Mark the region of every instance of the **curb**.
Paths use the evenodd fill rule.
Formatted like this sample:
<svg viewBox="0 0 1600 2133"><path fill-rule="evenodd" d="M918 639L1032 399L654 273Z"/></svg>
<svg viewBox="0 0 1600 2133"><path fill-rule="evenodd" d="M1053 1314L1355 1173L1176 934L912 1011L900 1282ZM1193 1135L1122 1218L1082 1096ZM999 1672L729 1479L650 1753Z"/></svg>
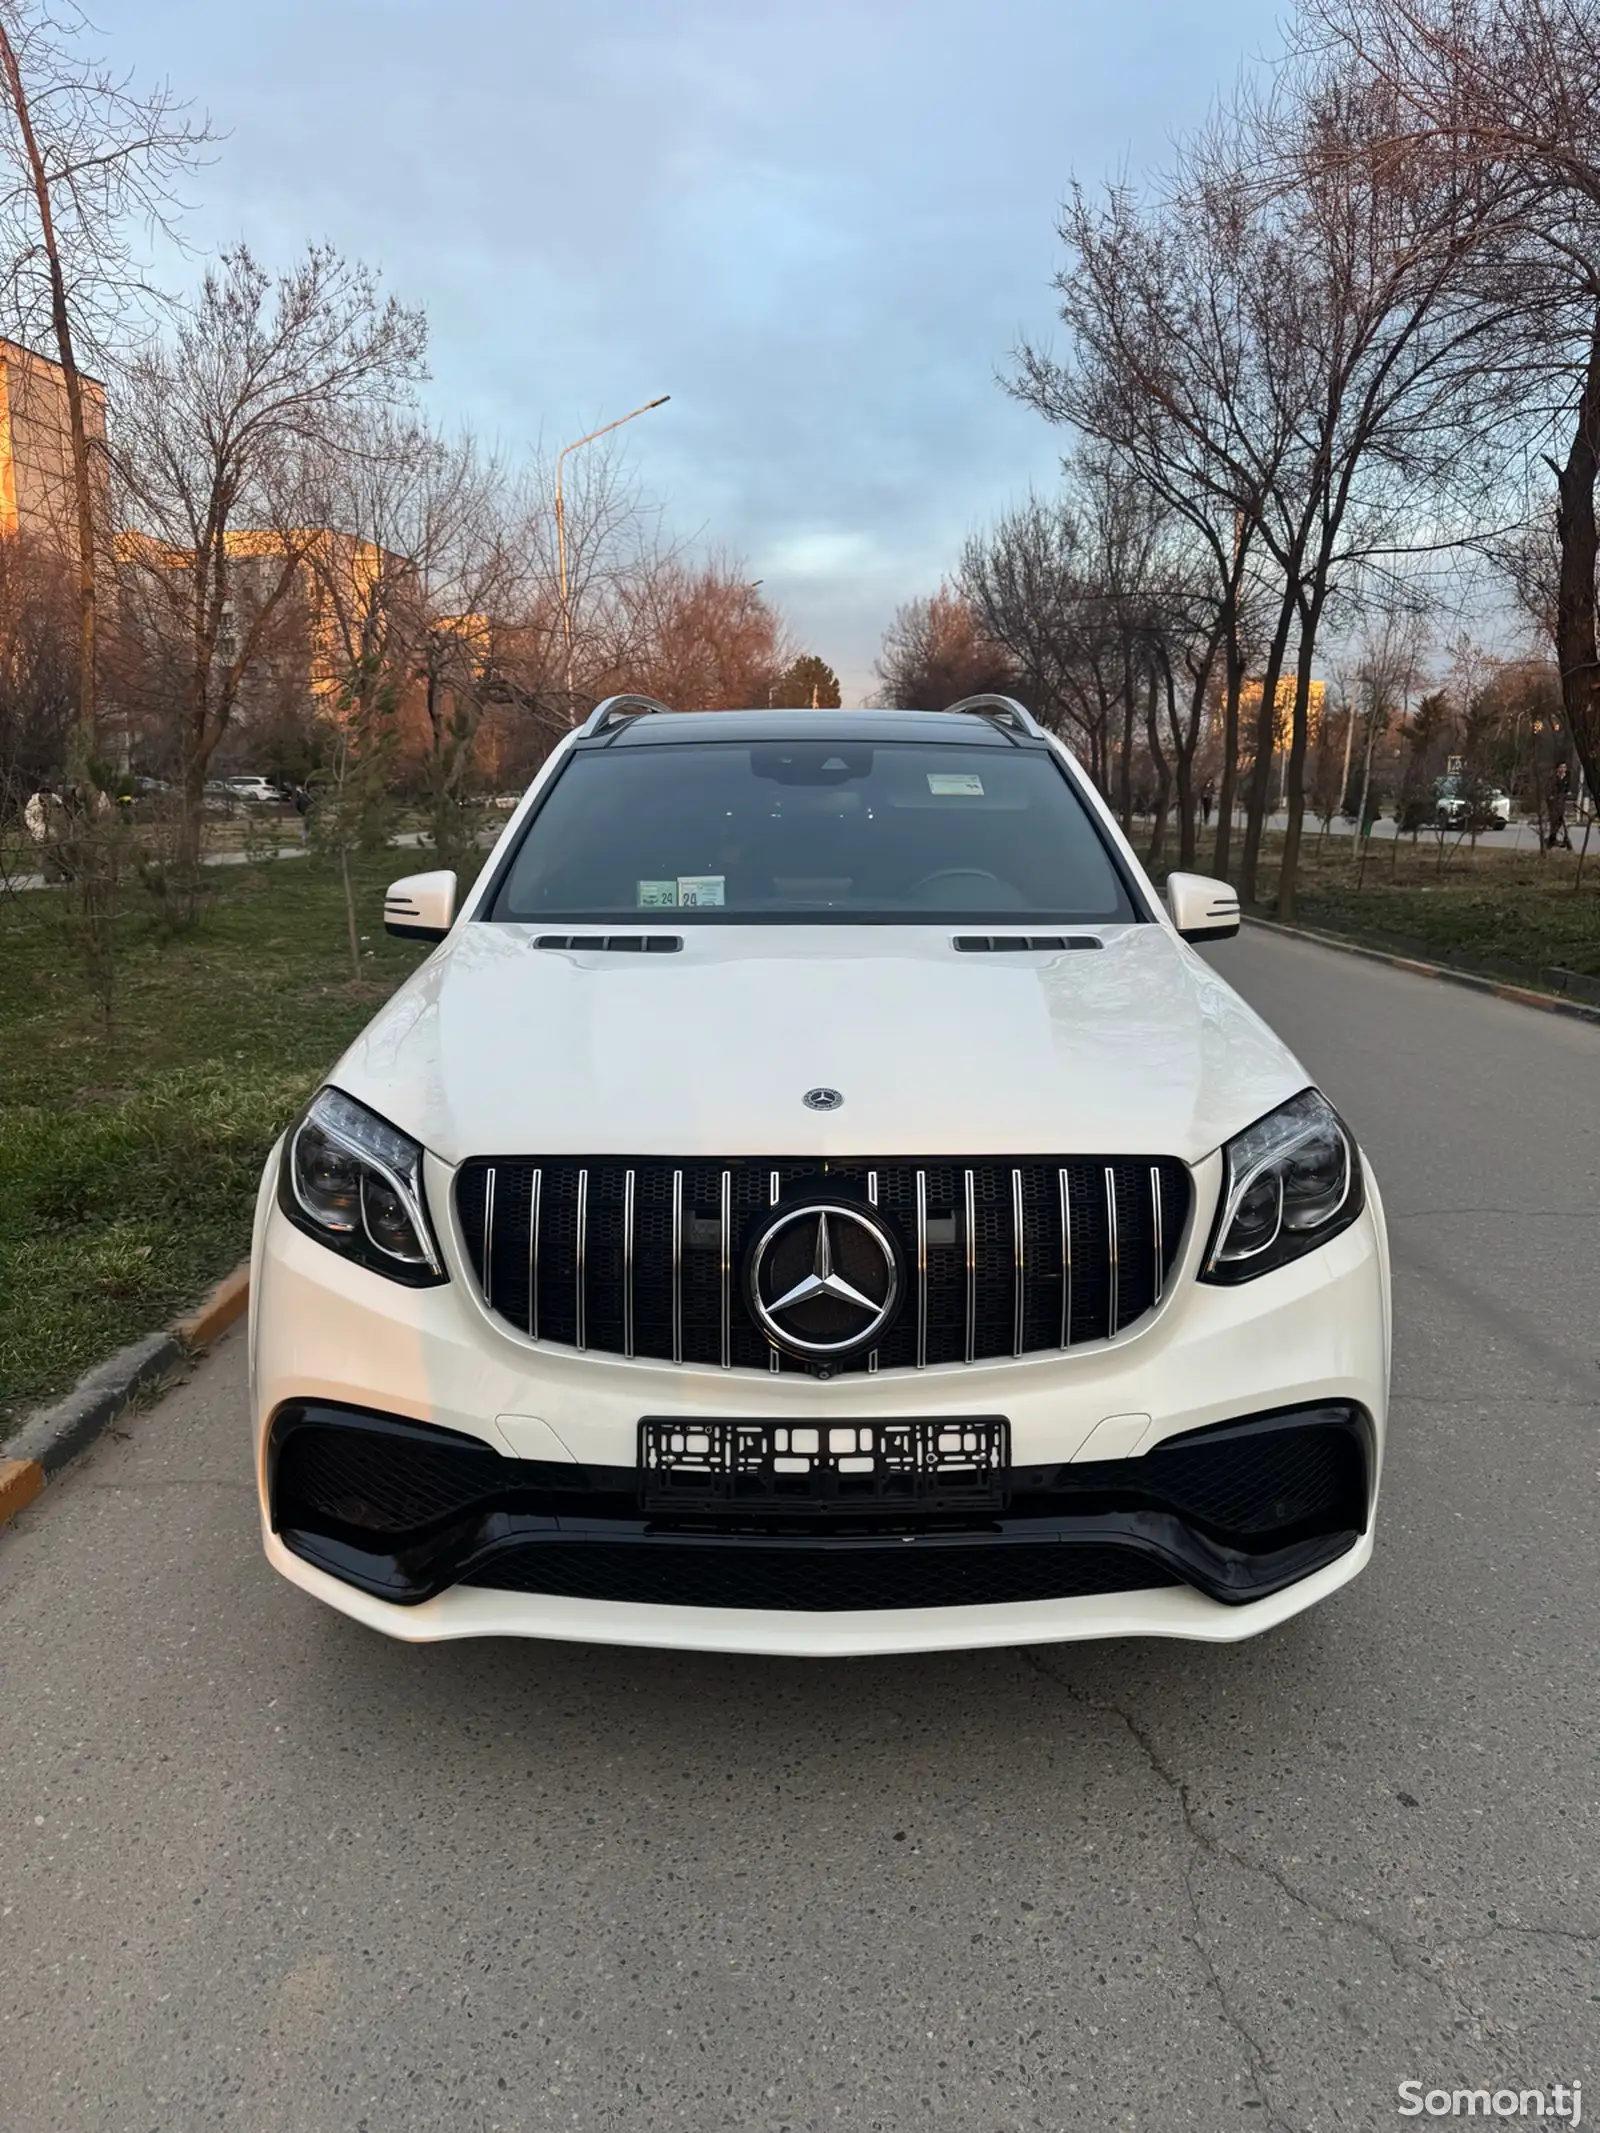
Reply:
<svg viewBox="0 0 1600 2133"><path fill-rule="evenodd" d="M0 1451L0 1526L40 1495L48 1480L124 1413L140 1392L165 1380L188 1358L203 1351L243 1314L249 1297L249 1265L246 1261L216 1285L198 1308L167 1329L126 1347L84 1376L64 1398L33 1415Z"/></svg>
<svg viewBox="0 0 1600 2133"><path fill-rule="evenodd" d="M1286 938L1303 940L1410 973L1448 982L1518 1004L1600 1027L1600 1008L1445 965L1437 964L1372 947L1343 936L1287 925L1245 914L1244 924Z"/></svg>

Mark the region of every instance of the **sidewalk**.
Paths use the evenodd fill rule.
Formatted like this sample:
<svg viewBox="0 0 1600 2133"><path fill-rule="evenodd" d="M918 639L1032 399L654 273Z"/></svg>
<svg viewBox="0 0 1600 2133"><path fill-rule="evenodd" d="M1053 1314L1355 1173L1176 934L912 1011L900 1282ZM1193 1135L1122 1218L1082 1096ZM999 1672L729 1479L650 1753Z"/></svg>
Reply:
<svg viewBox="0 0 1600 2133"><path fill-rule="evenodd" d="M41 873L13 877L8 881L0 879L0 890L7 888L17 892L49 888L59 888L69 885L61 882L47 882ZM203 865L210 867L244 864L260 859L262 855L239 849L233 849L204 855ZM389 841L395 849L418 846L427 841L422 832L412 831L399 834ZM272 857L279 860L306 856L307 846L303 844L281 844Z"/></svg>
<svg viewBox="0 0 1600 2133"><path fill-rule="evenodd" d="M1531 821L1515 821L1499 831L1482 833L1478 841L1479 849L1537 854L1539 847L1537 827ZM1391 816L1373 822L1372 841L1393 842L1397 826ZM1343 817L1336 817L1329 825L1328 835L1347 839L1353 835L1354 823ZM1306 840L1321 836L1321 821L1307 815L1301 834ZM1426 849L1437 845L1438 832L1426 826L1418 834L1419 847ZM1281 831L1287 827L1287 814L1279 809L1267 817L1267 828ZM1447 850L1453 850L1457 840L1457 832L1447 831L1445 839ZM1582 825L1568 825L1575 845L1581 840Z"/></svg>

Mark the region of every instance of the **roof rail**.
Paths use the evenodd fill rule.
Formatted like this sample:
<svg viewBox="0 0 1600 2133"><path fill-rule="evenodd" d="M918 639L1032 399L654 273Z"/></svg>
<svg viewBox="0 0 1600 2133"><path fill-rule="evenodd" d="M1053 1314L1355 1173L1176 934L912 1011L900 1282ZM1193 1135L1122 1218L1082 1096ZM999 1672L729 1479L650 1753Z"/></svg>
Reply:
<svg viewBox="0 0 1600 2133"><path fill-rule="evenodd" d="M614 725L642 715L653 714L672 715L671 708L656 700L640 694L623 693L610 696L599 704L579 731L579 738L590 738L603 734Z"/></svg>
<svg viewBox="0 0 1600 2133"><path fill-rule="evenodd" d="M1020 702L1006 695L986 692L970 696L946 707L948 714L973 714L986 718L999 725L1031 738L1046 738L1044 731Z"/></svg>

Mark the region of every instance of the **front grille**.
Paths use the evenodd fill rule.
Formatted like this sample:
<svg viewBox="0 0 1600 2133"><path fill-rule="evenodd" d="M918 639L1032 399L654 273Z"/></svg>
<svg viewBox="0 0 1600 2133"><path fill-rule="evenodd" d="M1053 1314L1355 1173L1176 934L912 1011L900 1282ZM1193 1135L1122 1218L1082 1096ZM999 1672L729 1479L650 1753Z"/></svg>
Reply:
<svg viewBox="0 0 1600 2133"><path fill-rule="evenodd" d="M825 1612L1004 1604L1154 1589L1181 1581L1128 1547L1047 1543L981 1547L854 1544L829 1550L653 1540L642 1543L532 1543L500 1555L464 1582L502 1590L639 1604Z"/></svg>
<svg viewBox="0 0 1600 2133"><path fill-rule="evenodd" d="M475 1158L457 1172L457 1209L469 1258L488 1305L510 1325L541 1341L627 1356L734 1368L815 1372L819 1366L778 1353L745 1303L742 1273L746 1250L774 1208L826 1193L871 1207L898 1234L909 1275L904 1304L875 1349L831 1361L829 1372L904 1368L1034 1354L1107 1338L1138 1322L1159 1301L1178 1254L1193 1198L1187 1166L1173 1158L1031 1158L850 1161L811 1159Z"/></svg>

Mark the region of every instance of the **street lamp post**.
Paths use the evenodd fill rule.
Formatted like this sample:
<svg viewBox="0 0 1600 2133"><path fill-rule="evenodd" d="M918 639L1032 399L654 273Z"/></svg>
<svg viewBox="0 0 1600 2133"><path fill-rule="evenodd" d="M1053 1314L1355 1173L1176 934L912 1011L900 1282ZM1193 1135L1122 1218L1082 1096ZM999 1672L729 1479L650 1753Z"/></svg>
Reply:
<svg viewBox="0 0 1600 2133"><path fill-rule="evenodd" d="M559 587L564 641L565 667L565 690L570 724L575 722L573 715L573 633L567 569L564 515L564 461L568 454L667 402L671 395L662 395L564 447L558 454L555 499L555 509L558 544Z"/></svg>

